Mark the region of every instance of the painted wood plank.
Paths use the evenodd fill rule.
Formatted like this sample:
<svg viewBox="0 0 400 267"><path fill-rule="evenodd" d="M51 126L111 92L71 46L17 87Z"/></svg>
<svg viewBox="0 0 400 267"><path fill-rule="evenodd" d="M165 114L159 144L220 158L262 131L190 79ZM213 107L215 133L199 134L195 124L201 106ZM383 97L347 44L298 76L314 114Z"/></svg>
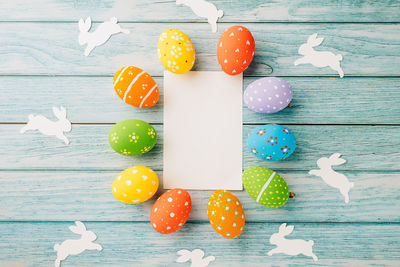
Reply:
<svg viewBox="0 0 400 267"><path fill-rule="evenodd" d="M219 9L224 9L224 16L222 22L244 22L251 21L265 22L276 21L295 21L344 22L399 22L400 3L397 1L373 0L355 1L350 0L340 1L334 1L314 0L305 2L300 0L288 0L266 1L261 0L241 1L212 0ZM129 1L119 0L107 0L100 3L91 1L56 0L31 0L28 6L24 0L14 0L7 3L6 8L0 10L1 21L64 21L77 20L81 17L92 16L93 19L103 21L114 15L124 21L196 21L203 22L205 19L198 18L188 7L176 6L175 1L148 0L144 1L136 0Z"/></svg>
<svg viewBox="0 0 400 267"><path fill-rule="evenodd" d="M207 255L213 255L217 259L209 266L265 266L266 262L272 266L309 266L314 265L313 260L304 256L293 257L282 254L267 256L267 252L275 247L269 243L270 236L277 231L280 224L247 224L242 235L232 240L225 239L214 232L209 224L196 224L188 223L179 231L170 235L163 235L156 233L148 223L104 223L86 222L87 229L94 231L98 236L97 242L103 246L103 251L86 251L79 255L68 257L62 266L190 266L189 263L183 264L174 263L177 257L176 252L181 249L203 249ZM400 265L400 226L396 224L345 224L312 223L308 224L293 224L295 228L293 233L287 238L295 239L314 240L313 252L320 258L318 264L324 266L396 266ZM56 256L53 246L67 239L78 238L67 228L72 222L50 223L26 223L0 223L0 262L16 265L17 263L23 266L52 266Z"/></svg>
<svg viewBox="0 0 400 267"><path fill-rule="evenodd" d="M0 74L59 75L112 75L124 65L136 65L146 70L151 75L162 75L164 69L157 56L157 42L159 34L166 28L176 27L184 31L192 40L195 46L197 54L197 60L193 70L219 70L216 54L216 47L219 35L211 33L208 25L196 23L149 23L145 24L129 23L121 24L133 32L129 35L122 34L112 37L104 46L96 48L89 57L82 56L84 48L78 45L78 23L1 23L0 32L2 46L0 52ZM400 62L400 24L355 24L351 23L339 24L335 23L327 24L300 23L296 24L275 23L271 24L253 23L244 23L252 32L256 41L256 52L255 57L249 69L245 72L246 76L274 75L283 76L331 76L338 77L337 73L329 68L317 68L311 65L294 66L294 61L300 57L297 52L300 45L306 42L308 36L316 32L322 37L325 37L325 42L317 50L343 54L342 68L347 76L398 76L400 72L400 65L395 63ZM232 24L222 24L221 31L226 29Z"/></svg>
<svg viewBox="0 0 400 267"><path fill-rule="evenodd" d="M161 125L156 125L155 128L159 136L158 143L151 151L139 157L127 157L116 153L108 145L108 133L113 125L74 125L71 133L66 134L72 143L68 146L64 145L61 141L55 138L46 137L37 132L28 132L23 135L18 133L22 125L0 124L0 148L0 169L49 169L112 170L120 170L135 165L144 165L157 170L162 170L162 145L163 141ZM254 126L247 125L243 130L243 157L244 167L256 165L266 166L278 170L309 170L316 167L316 160L323 156L328 156L335 152L340 152L347 161L344 165L338 166L338 170L399 170L400 155L398 151L398 141L400 137L400 126L337 126L293 125L289 127L295 134L297 141L296 151L286 160L279 162L264 161L255 157L247 150L246 139L249 132Z"/></svg>
<svg viewBox="0 0 400 267"><path fill-rule="evenodd" d="M145 203L134 205L126 204L116 200L111 193L111 184L119 172L84 171L60 172L45 171L17 172L1 171L0 176L0 221L61 221L76 220L99 221L149 221L150 210L156 198L164 192L161 185L159 190L155 197ZM302 222L400 222L400 199L399 195L400 185L397 181L400 176L400 172L379 172L375 173L361 172L344 172L350 181L354 182L355 186L350 192L350 203L346 205L342 196L338 190L330 187L323 182L321 178L309 175L306 171L280 172L288 183L290 191L296 194L295 199L291 199L282 207L278 209L270 209L258 204L244 191L237 191L233 192L240 200L245 210L247 222L279 222L283 221ZM213 191L189 191L193 205L189 220L193 222L208 222L206 211L208 199ZM162 184L162 172L158 171L159 178Z"/></svg>
<svg viewBox="0 0 400 267"><path fill-rule="evenodd" d="M140 110L125 104L117 97L111 83L112 77L70 77L26 76L0 76L0 90L3 96L0 108L0 122L25 122L29 113L43 114L49 117L53 115L50 107L62 105L67 106L69 119L73 122L80 123L113 123L136 116L150 123L163 123L163 77L155 78L160 88L161 94L159 103L153 108ZM396 78L351 78L343 79L317 78L299 78L285 78L294 88L293 106L275 115L258 114L244 107L243 116L244 123L291 123L302 124L306 123L335 124L389 124L400 123L400 106L397 101L400 97L400 81ZM244 89L258 78L248 77L244 79Z"/></svg>

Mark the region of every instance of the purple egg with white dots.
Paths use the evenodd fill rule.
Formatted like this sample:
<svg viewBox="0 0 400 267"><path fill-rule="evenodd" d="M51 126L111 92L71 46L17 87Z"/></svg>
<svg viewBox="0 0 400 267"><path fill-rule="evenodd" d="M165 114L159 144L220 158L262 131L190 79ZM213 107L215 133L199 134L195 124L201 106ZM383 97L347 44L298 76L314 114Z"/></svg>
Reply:
<svg viewBox="0 0 400 267"><path fill-rule="evenodd" d="M278 112L283 109L287 107L291 101L293 96L293 91L291 85L283 79L274 77L266 77L257 80L251 83L246 89L244 93L244 101L248 108L258 113L262 113L269 114Z"/></svg>

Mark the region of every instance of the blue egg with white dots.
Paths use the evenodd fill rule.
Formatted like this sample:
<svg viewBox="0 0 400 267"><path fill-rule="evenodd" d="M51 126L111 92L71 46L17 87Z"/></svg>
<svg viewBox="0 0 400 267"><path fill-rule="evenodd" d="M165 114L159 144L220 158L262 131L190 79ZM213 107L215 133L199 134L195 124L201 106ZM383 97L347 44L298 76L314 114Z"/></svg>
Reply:
<svg viewBox="0 0 400 267"><path fill-rule="evenodd" d="M291 130L283 126L276 124L266 124L268 125L259 126L255 127L248 135L247 144L249 149L252 154L259 158L266 160L273 161L277 161L285 159L291 155L294 151L296 146L296 140L294 135Z"/></svg>

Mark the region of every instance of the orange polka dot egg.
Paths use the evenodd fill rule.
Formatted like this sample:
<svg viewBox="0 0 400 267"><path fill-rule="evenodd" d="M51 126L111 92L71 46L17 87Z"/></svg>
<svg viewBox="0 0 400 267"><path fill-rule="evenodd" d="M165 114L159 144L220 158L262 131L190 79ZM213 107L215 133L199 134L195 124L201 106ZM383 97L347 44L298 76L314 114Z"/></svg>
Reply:
<svg viewBox="0 0 400 267"><path fill-rule="evenodd" d="M219 64L224 72L230 75L237 75L241 73L248 68L253 59L255 51L255 42L253 37L250 31L246 28L242 26L232 26L226 31L222 34L218 43L217 55Z"/></svg>
<svg viewBox="0 0 400 267"><path fill-rule="evenodd" d="M210 223L213 228L217 233L226 238L231 239L236 237L240 235L244 229L245 221L245 214L239 199L230 192L225 190L216 190L210 197L207 206L207 212Z"/></svg>
<svg viewBox="0 0 400 267"><path fill-rule="evenodd" d="M158 102L159 98L159 90L157 85L153 78L149 74L143 70L137 67L131 66L126 66L117 71L114 77L113 85L116 93L124 102L138 108L149 108L153 106Z"/></svg>
<svg viewBox="0 0 400 267"><path fill-rule="evenodd" d="M157 174L151 169L147 167L143 166L136 166L127 169L120 173L115 179L112 185L112 192L115 198L125 203L132 204L137 204L145 201L151 198L156 192L159 186L159 182Z"/></svg>
<svg viewBox="0 0 400 267"><path fill-rule="evenodd" d="M191 198L188 192L182 189L172 189L162 194L159 198L154 204L151 211L150 217L150 221L153 228L158 232L162 234L169 234L175 232L181 228L186 222L189 216L191 209L192 204L191 202Z"/></svg>

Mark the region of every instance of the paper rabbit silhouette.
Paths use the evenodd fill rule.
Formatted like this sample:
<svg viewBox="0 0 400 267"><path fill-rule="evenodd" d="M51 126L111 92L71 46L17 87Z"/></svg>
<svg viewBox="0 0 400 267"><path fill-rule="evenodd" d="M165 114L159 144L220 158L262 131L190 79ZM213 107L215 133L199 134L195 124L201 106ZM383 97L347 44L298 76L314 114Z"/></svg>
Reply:
<svg viewBox="0 0 400 267"><path fill-rule="evenodd" d="M324 181L326 183L330 186L339 189L341 193L345 199L345 203L349 203L349 193L350 189L354 187L354 183L349 181L346 176L333 170L331 166L341 165L347 161L339 157L342 155L339 153L333 153L329 158L323 157L317 160L317 164L320 169L318 170L310 170L309 173L311 175L315 175L321 177Z"/></svg>
<svg viewBox="0 0 400 267"><path fill-rule="evenodd" d="M191 260L191 267L204 267L208 266L210 262L215 260L215 256L210 256L203 259L204 255L205 255L203 251L199 249L196 249L192 251L186 250L181 250L177 252L178 255L182 255L176 260L176 262L181 263Z"/></svg>
<svg viewBox="0 0 400 267"><path fill-rule="evenodd" d="M91 231L87 231L85 225L79 221L75 221L76 226L70 226L69 228L73 233L80 234L82 238L71 240L66 240L60 244L55 244L54 249L57 253L57 258L55 262L55 267L59 267L62 260L65 260L68 256L72 255L76 255L81 253L86 250L95 250L102 251L102 246L93 242L98 237Z"/></svg>
<svg viewBox="0 0 400 267"><path fill-rule="evenodd" d="M41 115L37 115L30 114L28 117L29 121L20 131L20 133L24 133L29 130L39 130L42 134L50 136L54 136L61 140L65 141L65 144L69 144L69 140L67 138L64 134L64 132L71 132L71 123L66 117L66 110L64 107L60 107L60 109L53 107L53 112L55 116L60 120L56 121L52 121Z"/></svg>
<svg viewBox="0 0 400 267"><path fill-rule="evenodd" d="M345 75L340 65L340 62L343 58L341 54L334 55L334 53L325 51L321 52L319 51L315 51L313 47L319 46L325 38L317 38L317 32L308 37L307 43L301 45L299 49L298 48L298 53L304 57L296 60L294 63L295 66L302 64L311 64L317 67L329 67L334 70L337 71L341 78Z"/></svg>
<svg viewBox="0 0 400 267"><path fill-rule="evenodd" d="M80 32L78 40L80 45L88 44L85 50L85 56L88 56L94 48L103 44L114 34L121 33L129 34L129 30L123 29L117 23L117 18L113 17L108 21L106 21L99 25L94 32L89 32L91 25L91 19L89 16L84 22L82 18L79 21L79 28Z"/></svg>
<svg viewBox="0 0 400 267"><path fill-rule="evenodd" d="M223 12L222 10L218 10L215 5L211 3L204 0L176 0L176 4L178 5L182 5L182 4L187 6L190 7L195 14L200 17L206 18L208 19L208 23L210 24L212 28L212 32L217 32L217 20L223 16Z"/></svg>
<svg viewBox="0 0 400 267"><path fill-rule="evenodd" d="M274 254L283 253L288 255L295 256L301 254L306 255L304 256L312 257L314 261L318 261L317 255L313 254L312 248L314 244L313 240L306 241L301 239L287 239L284 237L293 232L295 226L286 226L286 223L283 223L279 228L279 232L271 235L270 239L270 243L276 245L277 247L269 251L267 255L271 256Z"/></svg>

